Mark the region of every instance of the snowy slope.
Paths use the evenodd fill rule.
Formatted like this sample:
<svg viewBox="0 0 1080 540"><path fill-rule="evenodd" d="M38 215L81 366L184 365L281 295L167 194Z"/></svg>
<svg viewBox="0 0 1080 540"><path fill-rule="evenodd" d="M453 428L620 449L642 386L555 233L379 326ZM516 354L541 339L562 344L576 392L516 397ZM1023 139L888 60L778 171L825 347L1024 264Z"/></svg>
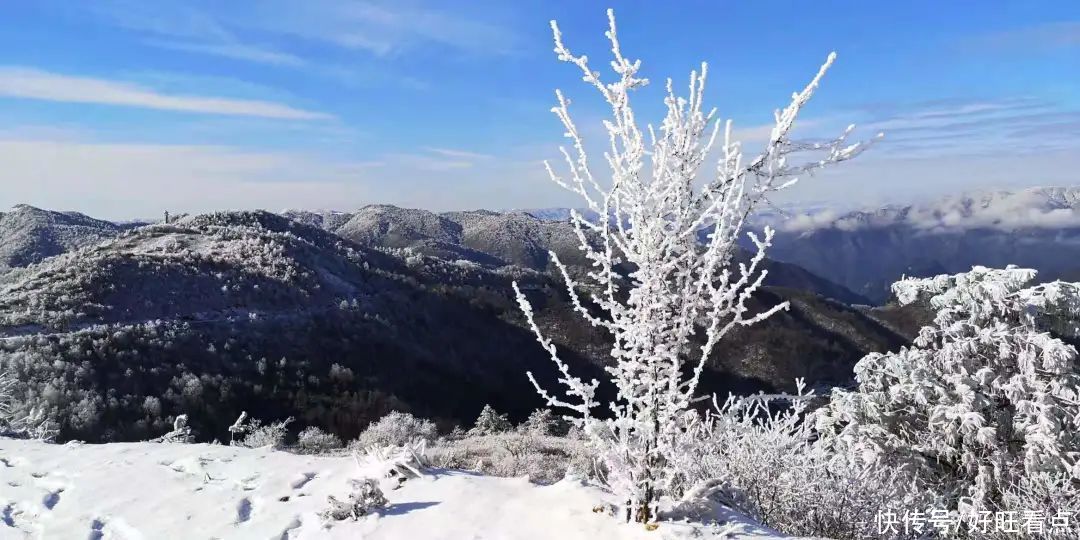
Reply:
<svg viewBox="0 0 1080 540"><path fill-rule="evenodd" d="M17 205L9 211L0 213L0 272L6 268L27 266L49 257L94 244L119 235L124 229L117 225L73 212L58 212L40 209L27 205Z"/></svg>
<svg viewBox="0 0 1080 540"><path fill-rule="evenodd" d="M498 478L457 471L437 471L386 494L391 504L381 515L324 525L316 513L325 508L327 495L345 496L349 479L356 476L357 467L351 457L305 456L270 450L199 444L118 443L103 445L50 445L32 441L0 439L0 538L90 539L259 539L342 538L371 540L438 539L586 539L779 538L761 527L730 517L727 524L663 523L651 533L639 525L627 525L591 510L603 501L603 492L570 479L548 486L537 486L522 478Z"/></svg>

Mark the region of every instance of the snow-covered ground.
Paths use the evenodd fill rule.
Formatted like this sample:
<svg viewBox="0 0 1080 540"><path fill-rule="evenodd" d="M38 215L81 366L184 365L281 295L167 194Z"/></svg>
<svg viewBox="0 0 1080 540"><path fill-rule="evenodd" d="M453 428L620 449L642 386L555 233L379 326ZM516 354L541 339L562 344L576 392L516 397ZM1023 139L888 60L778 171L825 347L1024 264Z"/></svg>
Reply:
<svg viewBox="0 0 1080 540"><path fill-rule="evenodd" d="M548 486L533 485L524 478L498 478L461 471L430 471L422 478L409 480L400 488L386 492L391 505L381 512L358 521L323 522L317 513L326 508L328 494L343 500L349 492L349 479L358 477L356 462L349 456L304 456L279 451L201 444L118 443L102 445L55 445L0 438L0 538L97 539L287 539L310 538L388 539L516 539L589 539L776 538L780 536L729 513L725 523L663 523L653 532L592 511L604 502L602 491L570 479Z"/></svg>

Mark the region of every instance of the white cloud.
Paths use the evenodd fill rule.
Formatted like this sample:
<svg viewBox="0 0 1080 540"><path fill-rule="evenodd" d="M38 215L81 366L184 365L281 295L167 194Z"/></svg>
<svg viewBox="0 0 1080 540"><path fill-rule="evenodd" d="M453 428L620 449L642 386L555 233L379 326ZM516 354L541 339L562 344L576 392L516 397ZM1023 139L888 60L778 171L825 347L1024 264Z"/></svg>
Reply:
<svg viewBox="0 0 1080 540"><path fill-rule="evenodd" d="M226 146L129 143L105 143L87 140L85 133L66 133L52 129L33 129L38 138L28 137L29 130L0 133L0 155L5 156L0 172L0 210L21 203L55 210L72 210L107 219L126 219L157 216L164 212L202 212L225 209L323 208L348 210L376 202L440 210L550 206L562 206L573 202L548 183L541 167L537 163L494 159L474 163L425 154L391 154L361 161L281 151L251 150Z"/></svg>
<svg viewBox="0 0 1080 540"><path fill-rule="evenodd" d="M147 44L262 63L299 65L307 60L265 45L267 36L296 38L384 56L401 52L422 44L437 44L459 51L482 55L505 54L515 49L516 37L502 25L487 21L494 10L476 11L466 15L467 5L444 10L438 3L410 2L311 0L301 3L279 0L268 0L248 4L215 3L213 9L203 9L190 3L165 0L150 4L127 0L102 0L86 7L91 14L121 28L151 36ZM252 36L259 36L259 44L253 44Z"/></svg>
<svg viewBox="0 0 1080 540"><path fill-rule="evenodd" d="M1016 53L1025 53L1034 49L1054 49L1080 46L1080 21L1057 21L1000 31L981 35L966 41L965 45L978 50L984 50L988 49Z"/></svg>
<svg viewBox="0 0 1080 540"><path fill-rule="evenodd" d="M186 3L160 1L152 4L122 0L108 0L88 4L84 7L91 15L104 19L115 27L149 36L144 43L157 47L266 64L296 66L306 64L305 60L295 55L244 41L212 15Z"/></svg>
<svg viewBox="0 0 1080 540"><path fill-rule="evenodd" d="M392 153L384 156L384 162L388 167L400 170L407 169L423 171L438 172L474 168L474 162L470 160L411 153Z"/></svg>
<svg viewBox="0 0 1080 540"><path fill-rule="evenodd" d="M424 43L443 45L455 50L480 55L497 55L511 53L516 47L516 37L503 26L489 21L491 9L483 16L466 14L460 6L453 9L439 9L438 4L427 5L405 2L342 2L323 0L311 0L301 3L277 0L262 3L255 9L231 14L230 23L264 31L286 34L313 41L319 41L351 49L365 50L379 56L402 52Z"/></svg>
<svg viewBox="0 0 1080 540"><path fill-rule="evenodd" d="M372 164L362 162L332 161L296 154L252 151L220 146L93 143L68 140L24 140L0 140L0 155L5 155L4 166L0 171L0 207L23 203L55 209L75 210L106 218L116 219L158 216L163 210L193 212L232 208L321 207L329 203L351 201L357 203L368 198L365 177Z"/></svg>
<svg viewBox="0 0 1080 540"><path fill-rule="evenodd" d="M979 228L999 229L1080 227L1080 182L1075 171L1080 170L1080 157L1073 152L1043 152L1029 155L947 156L903 160L867 158L801 183L784 200L812 195L833 200L862 200L863 212L855 214L842 213L826 209L801 212L789 218L771 220L777 228L791 232L808 231L823 228L847 230L890 226L900 224L928 231L961 230ZM1044 186L1065 186L1061 188L1038 188Z"/></svg>
<svg viewBox="0 0 1080 540"><path fill-rule="evenodd" d="M437 154L441 156L453 158L461 158L475 160L492 159L492 155L454 149L430 147L425 147L424 149L429 152Z"/></svg>
<svg viewBox="0 0 1080 540"><path fill-rule="evenodd" d="M329 119L330 115L296 108L278 103L263 101L204 96L180 95L168 95L132 83L102 79L58 74L30 68L8 66L0 68L0 96L61 102L102 104L141 108L209 114L302 120Z"/></svg>
<svg viewBox="0 0 1080 540"><path fill-rule="evenodd" d="M290 54L234 42L208 43L162 40L150 40L148 44L163 48L199 54L205 54L240 60L274 65L293 66L299 66L306 65L306 61L298 56Z"/></svg>
<svg viewBox="0 0 1080 540"><path fill-rule="evenodd" d="M932 106L924 107L916 106L910 110L899 112L886 119L873 122L867 126L875 130L930 130L948 126L961 122L977 122L982 120L1005 117L1028 112L1034 109L1045 109L1049 104L1025 100L1004 100L998 101L957 103L950 106Z"/></svg>
<svg viewBox="0 0 1080 540"><path fill-rule="evenodd" d="M861 132L885 132L886 138L874 152L897 158L921 158L934 156L1015 155L1080 148L1080 111L1068 104L1033 98L1011 98L1007 99L972 101L944 100L932 103L914 104L892 104L875 113L871 111L869 121L858 122Z"/></svg>

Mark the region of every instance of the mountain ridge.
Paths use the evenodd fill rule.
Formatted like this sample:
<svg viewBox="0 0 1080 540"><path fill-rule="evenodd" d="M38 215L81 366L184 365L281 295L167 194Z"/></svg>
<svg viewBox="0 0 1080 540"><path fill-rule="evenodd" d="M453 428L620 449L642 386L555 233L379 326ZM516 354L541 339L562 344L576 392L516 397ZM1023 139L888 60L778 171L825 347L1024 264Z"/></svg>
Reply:
<svg viewBox="0 0 1080 540"><path fill-rule="evenodd" d="M168 430L168 417L186 413L200 429L220 437L242 409L255 407L271 418L296 417L348 437L390 409L405 409L453 423L471 420L486 402L520 420L541 403L524 374L530 370L546 386L557 385L558 373L525 324L509 284L519 281L536 308L537 321L577 375L597 378L608 359L608 337L578 319L558 279L539 271L514 265L488 266L422 255L411 248L365 246L322 229L267 212L218 212L127 230L117 236L0 275L0 366L17 374L19 406L43 406L60 421L63 437L92 441L145 439ZM720 393L786 389L797 376L823 386L848 382L854 362L868 351L894 348L907 341L862 311L804 292L768 287L752 303L755 311L792 299L792 309L752 328L735 330L707 364L702 389Z"/></svg>

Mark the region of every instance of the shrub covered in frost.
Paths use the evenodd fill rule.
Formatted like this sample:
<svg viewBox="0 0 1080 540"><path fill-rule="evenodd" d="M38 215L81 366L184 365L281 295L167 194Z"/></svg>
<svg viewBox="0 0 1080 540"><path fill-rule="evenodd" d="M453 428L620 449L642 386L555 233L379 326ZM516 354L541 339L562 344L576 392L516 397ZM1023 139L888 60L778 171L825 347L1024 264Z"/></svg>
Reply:
<svg viewBox="0 0 1080 540"><path fill-rule="evenodd" d="M333 434L326 432L315 426L311 426L301 431L298 436L295 448L299 453L321 453L342 448L343 444L340 438Z"/></svg>
<svg viewBox="0 0 1080 540"><path fill-rule="evenodd" d="M593 476L593 462L583 440L566 437L551 436L525 431L516 431L483 435L469 434L459 438L442 440L428 451L429 461L436 467L471 470L491 475L508 477L527 476L534 482L549 483L562 479L569 473L582 477Z"/></svg>
<svg viewBox="0 0 1080 540"><path fill-rule="evenodd" d="M52 442L58 434L58 427L43 407L34 407L23 414L18 414L13 405L13 390L15 383L14 376L0 371L0 436L4 436L33 439Z"/></svg>
<svg viewBox="0 0 1080 540"><path fill-rule="evenodd" d="M417 440L398 446L394 445L384 446L371 446L360 450L356 450L353 454L362 475L366 477L382 479L396 479L401 482L408 478L420 477L424 468L428 467L427 443L422 440Z"/></svg>
<svg viewBox="0 0 1080 540"><path fill-rule="evenodd" d="M388 501L379 486L377 481L370 478L359 480L350 480L353 490L345 501L339 500L332 495L328 496L329 507L319 514L325 521L338 521L349 519L356 520L388 505Z"/></svg>
<svg viewBox="0 0 1080 540"><path fill-rule="evenodd" d="M356 451L370 447L401 446L420 439L429 443L435 440L438 435L435 423L429 420L416 417L406 412L392 411L367 427L356 440L350 442L349 449Z"/></svg>
<svg viewBox="0 0 1080 540"><path fill-rule="evenodd" d="M789 534L845 539L874 537L875 518L886 511L901 512L925 502L906 490L911 478L905 471L896 469L867 470L839 459L825 447L816 444L812 424L803 421L812 394L803 394L800 380L797 395L732 397L721 405L714 400L714 408L703 415L689 410L680 423L671 466L681 473L667 490L681 500L679 510L684 516L700 509L706 515L710 501L717 501L739 510L764 524Z"/></svg>
<svg viewBox="0 0 1080 540"><path fill-rule="evenodd" d="M922 328L913 346L896 353L867 355L856 367L857 389L834 389L829 404L808 414L805 395L785 396L793 405L785 409L762 397L734 398L703 416L689 410L675 426L668 465L677 472L664 491L682 497L685 509L716 498L785 533L846 539L882 536L875 525L882 516L941 515L955 524L946 537L993 538L1080 538L1080 484L1076 461L1080 453L1080 390L1076 349L1061 338L1075 339L1080 308L1080 286L1061 282L1030 286L1035 272L1012 267L1001 270L974 267L970 273L900 281L893 288L902 304L924 298L938 312L932 325ZM1010 532L993 524L983 531L971 520L993 515L1038 516L1042 526L1021 526ZM931 534L936 526L924 525L922 531Z"/></svg>
<svg viewBox="0 0 1080 540"><path fill-rule="evenodd" d="M194 441L194 436L192 430L188 424L188 419L187 415L179 415L175 418L172 430L158 438L152 440L151 442L168 443L190 443Z"/></svg>
<svg viewBox="0 0 1080 540"><path fill-rule="evenodd" d="M242 438L234 442L235 445L251 448L260 448L269 446L274 449L280 449L284 447L287 433L287 427L293 420L292 416L284 420L264 425L257 419L251 420L247 429L242 432L246 434Z"/></svg>
<svg viewBox="0 0 1080 540"><path fill-rule="evenodd" d="M975 267L968 273L898 281L892 288L902 304L925 298L937 312L933 324L921 328L913 346L893 353L867 355L855 366L857 389L833 391L831 403L817 416L817 428L837 452L876 467L907 467L919 474L920 485L940 499L945 508L965 514L1004 510L1037 510L1041 508L1008 508L1020 492L1075 492L1080 474L1080 385L1076 348L1057 336L1075 337L1080 311L1080 284L1057 282L1031 286L1036 271L1009 266L1006 270ZM1040 479L1054 482L1053 489L1039 485Z"/></svg>

